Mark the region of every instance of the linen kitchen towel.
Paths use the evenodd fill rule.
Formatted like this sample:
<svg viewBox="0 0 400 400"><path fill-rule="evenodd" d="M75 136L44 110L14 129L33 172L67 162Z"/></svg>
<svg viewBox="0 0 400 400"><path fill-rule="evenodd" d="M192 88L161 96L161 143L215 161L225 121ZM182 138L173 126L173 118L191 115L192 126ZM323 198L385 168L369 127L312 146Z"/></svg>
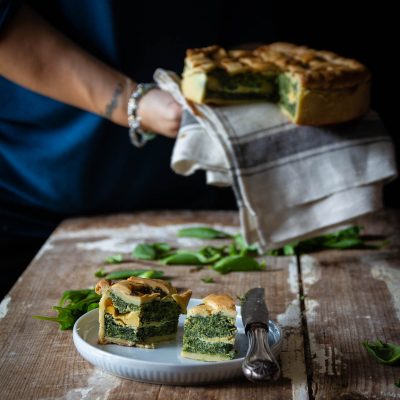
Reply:
<svg viewBox="0 0 400 400"><path fill-rule="evenodd" d="M207 184L224 186L231 185L235 193L239 210L242 232L249 243L257 242L263 249L278 247L292 241L321 234L348 224L354 219L382 208L382 185L397 176L393 143L377 114L372 111L362 119L337 126L312 127L292 124L283 116L276 105L271 103L257 103L217 107L188 103L180 92L180 78L172 72L158 69L153 77L162 89L169 92L184 108L181 126L174 149L171 162L172 169L178 174L189 175L200 169L207 171Z"/></svg>

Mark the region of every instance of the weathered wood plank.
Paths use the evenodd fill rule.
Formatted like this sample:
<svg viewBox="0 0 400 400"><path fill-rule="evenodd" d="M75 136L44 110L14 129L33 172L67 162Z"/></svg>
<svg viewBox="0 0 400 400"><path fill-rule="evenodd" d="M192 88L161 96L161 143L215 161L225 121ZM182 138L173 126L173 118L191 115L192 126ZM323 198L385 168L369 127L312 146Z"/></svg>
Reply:
<svg viewBox="0 0 400 400"><path fill-rule="evenodd" d="M64 290L93 286L97 280L93 275L106 256L116 253L122 253L128 257L135 243L145 241L167 241L184 246L199 246L202 242L185 239L176 239L177 224L196 224L201 223L219 225L236 231L238 222L234 213L215 212L150 213L70 220L62 224L51 237L3 302L0 308L0 399L18 399L31 398L54 399L62 398L75 399L87 398L110 399L138 398L143 399L173 399L184 396L196 399L244 399L308 399L299 306L297 266L292 258L268 258L268 271L262 272L229 274L222 276L208 270L193 272L187 267L156 267L163 269L177 287L193 289L193 297L202 297L211 292L227 292L233 295L241 295L249 288L260 285L266 288L267 298L272 317L282 323L285 329L285 340L281 358L284 378L275 384L253 385L244 380L199 387L172 387L147 384L122 379L97 371L77 353L73 345L70 331L62 332L52 323L31 319L32 314L48 314ZM204 284L200 278L211 275L215 278L216 284ZM121 267L115 266L108 269L116 269Z"/></svg>
<svg viewBox="0 0 400 400"><path fill-rule="evenodd" d="M399 378L398 368L380 365L366 353L361 343L365 340L374 341L378 339L389 342L400 343L400 253L398 248L399 214L383 212L379 215L362 221L366 234L390 236L391 246L382 250L327 251L301 257L301 274L304 290L309 350L311 357L310 364L312 368L312 393L314 399L381 399L400 398L400 390L393 385Z"/></svg>

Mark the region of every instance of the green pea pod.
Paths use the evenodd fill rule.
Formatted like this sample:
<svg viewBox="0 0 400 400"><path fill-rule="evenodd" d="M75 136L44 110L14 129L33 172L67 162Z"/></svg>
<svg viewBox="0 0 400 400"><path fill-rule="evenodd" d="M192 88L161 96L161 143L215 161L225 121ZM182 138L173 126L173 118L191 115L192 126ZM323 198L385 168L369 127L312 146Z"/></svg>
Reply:
<svg viewBox="0 0 400 400"><path fill-rule="evenodd" d="M156 279L161 277L162 275L163 277L163 272L161 271L147 270L149 271L146 271L137 275L137 277L144 278L152 278Z"/></svg>
<svg viewBox="0 0 400 400"><path fill-rule="evenodd" d="M204 260L203 259L200 255L196 253L184 252L178 252L180 253L173 254L163 260L162 262L167 265L202 265Z"/></svg>
<svg viewBox="0 0 400 400"><path fill-rule="evenodd" d="M216 248L208 247L197 251L179 250L175 253L170 256L178 255L184 254L185 256L181 258L176 257L176 262L180 262L180 259L185 260L187 256L190 261L193 257L193 263L191 264L184 263L183 265L210 265L216 262L223 257L222 251ZM196 257L199 263L196 263ZM188 256L190 255L195 257ZM175 264L180 265L182 264Z"/></svg>
<svg viewBox="0 0 400 400"><path fill-rule="evenodd" d="M148 278L156 278L154 279L160 278L164 275L164 271L151 270L140 269L136 270L126 270L111 272L104 278L112 280L117 280L126 279L132 276Z"/></svg>
<svg viewBox="0 0 400 400"><path fill-rule="evenodd" d="M208 227L194 227L192 228L185 228L178 231L178 237L186 237L204 239L213 239L230 238L233 236L222 231L216 230L212 228Z"/></svg>
<svg viewBox="0 0 400 400"><path fill-rule="evenodd" d="M216 254L212 256L208 258L207 257L203 263L203 264L207 265L216 263L218 261L223 257L221 254Z"/></svg>
<svg viewBox="0 0 400 400"><path fill-rule="evenodd" d="M259 263L254 259L250 257L246 256L234 255L236 256L229 256L222 259L216 263L213 267L214 270L222 274L225 274L230 272L241 271L256 271L264 269L265 265Z"/></svg>
<svg viewBox="0 0 400 400"><path fill-rule="evenodd" d="M138 244L133 251L132 254L133 257L138 259L147 260L155 260L157 257L157 252L153 245L147 244Z"/></svg>

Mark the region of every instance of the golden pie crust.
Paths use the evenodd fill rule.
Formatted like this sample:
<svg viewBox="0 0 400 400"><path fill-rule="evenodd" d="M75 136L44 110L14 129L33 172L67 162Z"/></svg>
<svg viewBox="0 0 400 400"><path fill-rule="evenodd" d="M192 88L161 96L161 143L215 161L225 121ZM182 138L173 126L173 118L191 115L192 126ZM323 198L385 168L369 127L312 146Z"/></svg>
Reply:
<svg viewBox="0 0 400 400"><path fill-rule="evenodd" d="M235 303L233 299L230 295L226 294L211 294L202 299L202 303L190 309L188 313L189 316L199 316L197 315L207 316L220 313L227 316L232 318L236 317L236 308Z"/></svg>

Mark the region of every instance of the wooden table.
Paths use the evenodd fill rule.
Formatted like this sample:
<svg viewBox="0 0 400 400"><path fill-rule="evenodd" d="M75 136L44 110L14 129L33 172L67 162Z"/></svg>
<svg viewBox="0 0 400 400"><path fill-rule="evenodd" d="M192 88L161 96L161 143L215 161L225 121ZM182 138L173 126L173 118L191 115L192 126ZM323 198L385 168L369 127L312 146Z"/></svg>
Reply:
<svg viewBox="0 0 400 400"><path fill-rule="evenodd" d="M237 381L197 387L176 387L141 383L117 378L95 369L78 354L73 344L71 331L59 331L56 324L30 318L35 314L48 315L64 290L93 286L97 280L93 275L106 256L116 253L129 254L135 243L145 241L166 241L176 244L175 232L181 225L203 223L236 228L238 222L235 212L180 212L148 213L68 220L60 225L1 304L0 311L0 399L178 399L383 399L400 398L400 391L393 383L400 378L400 368L381 365L374 361L361 346L362 340L380 340L400 343L400 262L399 251L400 213L386 211L362 221L367 235L385 235L392 244L381 250L324 251L300 257L267 257L268 270L261 272L235 273L221 276L207 269L190 273L190 267L163 267L176 287L193 289L193 297L202 297L211 292L229 292L234 296L243 294L250 288L261 284L266 290L267 301L273 319L278 321L284 329L284 342L281 357L283 376L278 382L255 385L243 379ZM211 275L216 279L214 284L203 283L200 278ZM189 241L183 241L179 244L194 245Z"/></svg>

